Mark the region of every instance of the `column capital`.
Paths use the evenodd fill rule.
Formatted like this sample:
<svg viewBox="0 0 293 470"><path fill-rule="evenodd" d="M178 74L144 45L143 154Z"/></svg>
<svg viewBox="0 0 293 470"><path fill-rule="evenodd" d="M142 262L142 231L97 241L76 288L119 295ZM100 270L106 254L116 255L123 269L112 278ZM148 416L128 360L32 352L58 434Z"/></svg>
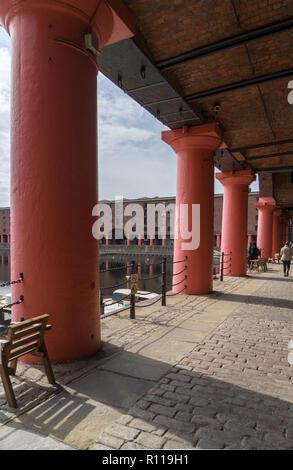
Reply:
<svg viewBox="0 0 293 470"><path fill-rule="evenodd" d="M274 217L280 217L282 214L282 209L281 209L277 207L276 208L273 213Z"/></svg>
<svg viewBox="0 0 293 470"><path fill-rule="evenodd" d="M251 169L246 169L248 170L233 171L221 173L216 173L216 178L224 185L222 186L237 185L250 185L256 179L255 175Z"/></svg>
<svg viewBox="0 0 293 470"><path fill-rule="evenodd" d="M219 147L222 141L222 132L215 122L210 123L197 126L191 126L193 127L184 126L179 129L168 131L162 131L162 140L166 143L170 145L176 153L182 151L195 148L208 149L206 150L215 151Z"/></svg>
<svg viewBox="0 0 293 470"><path fill-rule="evenodd" d="M53 0L1 0L0 9L0 22L9 33L11 19L16 15L30 11L38 12L52 10L59 12L64 12L80 18L87 28L83 33L93 32L97 37L99 42L98 46L100 50L107 45L113 44L121 40L134 36L135 30L135 17L122 0L63 0L59 1ZM50 22L49 16L47 21Z"/></svg>
<svg viewBox="0 0 293 470"><path fill-rule="evenodd" d="M274 198L270 197L261 197L257 203L254 205L260 210L266 210L273 211L276 207L276 202Z"/></svg>

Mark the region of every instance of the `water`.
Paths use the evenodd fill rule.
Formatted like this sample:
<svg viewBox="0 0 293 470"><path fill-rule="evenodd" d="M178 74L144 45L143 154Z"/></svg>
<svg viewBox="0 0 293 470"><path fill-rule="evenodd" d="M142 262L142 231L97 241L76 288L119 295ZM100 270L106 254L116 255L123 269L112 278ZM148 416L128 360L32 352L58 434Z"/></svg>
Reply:
<svg viewBox="0 0 293 470"><path fill-rule="evenodd" d="M107 257L103 257L100 263L100 284L104 294L104 298L112 296L113 291L120 287L110 287L118 284L125 283L120 288L124 289L128 287L126 277L129 273L129 269L127 270L127 263L131 263L132 259L126 257L112 256ZM160 293L161 291L162 277L151 279L162 272L161 267L162 257L153 257L149 258L141 257L135 261L140 266L139 273L139 278L143 278L143 280L139 281L138 288L141 290ZM10 281L10 257L6 256L0 256L0 282ZM171 290L172 276L172 264L167 262L167 290ZM0 287L0 296L5 297L10 291L10 286L6 287ZM176 265L176 272L182 271L184 263ZM183 274L178 276L178 281L184 278L184 272ZM101 271L108 269L115 269L105 272ZM181 286L185 286L183 282Z"/></svg>

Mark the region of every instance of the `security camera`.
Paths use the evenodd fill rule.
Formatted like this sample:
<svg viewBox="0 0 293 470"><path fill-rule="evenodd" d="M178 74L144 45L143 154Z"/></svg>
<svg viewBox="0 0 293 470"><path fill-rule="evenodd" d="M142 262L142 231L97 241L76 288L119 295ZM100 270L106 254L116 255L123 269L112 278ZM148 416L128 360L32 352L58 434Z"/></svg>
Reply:
<svg viewBox="0 0 293 470"><path fill-rule="evenodd" d="M214 108L214 112L218 113L220 111L221 107L219 104L215 104L213 110Z"/></svg>

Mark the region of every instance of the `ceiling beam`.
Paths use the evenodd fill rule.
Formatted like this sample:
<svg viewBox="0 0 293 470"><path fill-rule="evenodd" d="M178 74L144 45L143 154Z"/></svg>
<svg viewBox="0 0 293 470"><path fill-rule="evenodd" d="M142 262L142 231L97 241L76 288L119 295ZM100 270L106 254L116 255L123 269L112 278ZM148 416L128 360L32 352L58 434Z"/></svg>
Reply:
<svg viewBox="0 0 293 470"><path fill-rule="evenodd" d="M280 145L289 144L293 143L293 139L289 139L285 140L275 141L269 142L253 145L235 148L230 149L231 152L241 152L243 151L255 149L269 147Z"/></svg>
<svg viewBox="0 0 293 470"><path fill-rule="evenodd" d="M262 173L266 172L273 173L293 172L293 166L289 166L287 167L280 167L272 168L260 169L254 170L258 173Z"/></svg>
<svg viewBox="0 0 293 470"><path fill-rule="evenodd" d="M293 28L293 16L285 20L276 22L230 37L207 45L202 47L193 49L189 51L167 59L157 62L156 65L161 71L165 71L181 65L189 61L221 51L235 47L271 35Z"/></svg>
<svg viewBox="0 0 293 470"><path fill-rule="evenodd" d="M263 155L256 156L254 157L246 157L246 160L249 161L253 161L262 159L273 158L290 155L293 155L293 151L288 151L286 152L278 153Z"/></svg>
<svg viewBox="0 0 293 470"><path fill-rule="evenodd" d="M244 88L264 83L271 81L293 76L293 68L281 71L247 79L226 85L211 89L205 90L204 91L195 93L185 96L186 101L190 103L198 100L203 98L211 96Z"/></svg>

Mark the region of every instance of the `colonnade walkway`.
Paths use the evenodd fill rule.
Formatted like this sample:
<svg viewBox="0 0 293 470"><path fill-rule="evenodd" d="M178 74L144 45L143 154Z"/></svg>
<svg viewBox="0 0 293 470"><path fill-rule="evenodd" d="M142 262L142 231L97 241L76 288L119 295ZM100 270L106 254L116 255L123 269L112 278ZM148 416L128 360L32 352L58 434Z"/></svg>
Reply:
<svg viewBox="0 0 293 470"><path fill-rule="evenodd" d="M58 384L55 388L48 385L41 366L19 365L18 374L13 380L19 407L15 412L7 407L1 383L0 396L0 449L178 449L293 449L293 366L288 361L288 342L293 339L293 277L283 278L281 265L270 264L267 272L252 273L245 278L225 278L224 282L215 281L213 294L205 296L183 296L168 297L168 307L157 305L137 310L136 320L129 320L129 311L102 320L103 349L93 357L70 363L53 365Z"/></svg>

